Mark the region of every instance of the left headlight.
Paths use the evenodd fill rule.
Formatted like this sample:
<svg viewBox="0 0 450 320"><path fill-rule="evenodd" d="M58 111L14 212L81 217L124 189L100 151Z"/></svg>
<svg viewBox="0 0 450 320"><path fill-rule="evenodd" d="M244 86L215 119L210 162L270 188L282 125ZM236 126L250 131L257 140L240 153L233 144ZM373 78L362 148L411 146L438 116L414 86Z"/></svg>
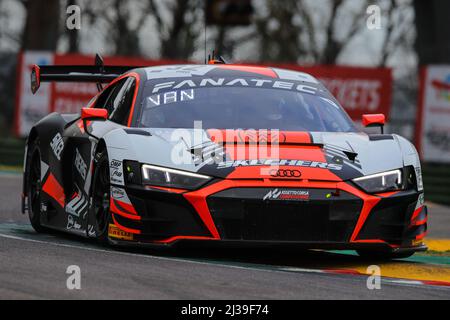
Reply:
<svg viewBox="0 0 450 320"><path fill-rule="evenodd" d="M142 180L144 184L173 188L186 189L192 190L200 187L212 179L212 177L195 173L174 169L161 167L152 165L148 165L144 164L142 167Z"/></svg>
<svg viewBox="0 0 450 320"><path fill-rule="evenodd" d="M399 169L395 170L379 173L358 178L351 180L358 186L368 193L376 193L394 191L403 190L404 186L402 174L402 170Z"/></svg>

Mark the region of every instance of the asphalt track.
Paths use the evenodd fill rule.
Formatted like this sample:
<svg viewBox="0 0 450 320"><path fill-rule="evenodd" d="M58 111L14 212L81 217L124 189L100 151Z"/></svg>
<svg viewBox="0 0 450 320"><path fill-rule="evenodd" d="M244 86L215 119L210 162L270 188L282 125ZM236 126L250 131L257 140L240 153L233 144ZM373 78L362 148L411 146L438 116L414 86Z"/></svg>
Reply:
<svg viewBox="0 0 450 320"><path fill-rule="evenodd" d="M0 174L0 299L450 299L450 287L443 285L427 285L410 279L450 280L450 260L437 258L436 263L429 263L426 257L423 263L419 259L380 265L382 274L381 289L369 290L367 286L368 275L357 275L353 270L363 273L369 264L352 255L331 252L288 250L256 250L180 249L171 251L139 250L118 250L100 246L93 242L57 233L47 234L36 234L29 225L27 217L21 214L19 201L21 185L20 175ZM81 290L70 290L66 288L67 268L71 265L78 265L81 271ZM437 232L445 235L449 226ZM328 273L322 270L335 270ZM415 272L407 272L412 268Z"/></svg>

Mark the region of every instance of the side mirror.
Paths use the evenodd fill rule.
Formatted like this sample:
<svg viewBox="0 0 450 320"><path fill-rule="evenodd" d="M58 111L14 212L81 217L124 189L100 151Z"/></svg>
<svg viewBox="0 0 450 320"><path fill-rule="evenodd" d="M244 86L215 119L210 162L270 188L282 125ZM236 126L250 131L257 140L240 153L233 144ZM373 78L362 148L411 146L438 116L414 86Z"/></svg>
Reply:
<svg viewBox="0 0 450 320"><path fill-rule="evenodd" d="M382 135L384 133L385 117L385 115L383 114L364 114L362 117L362 124L366 127L371 127L380 126Z"/></svg>
<svg viewBox="0 0 450 320"><path fill-rule="evenodd" d="M106 109L92 108L82 108L81 114L81 118L83 121L92 120L99 120L103 121L107 120L108 114L108 113Z"/></svg>
<svg viewBox="0 0 450 320"><path fill-rule="evenodd" d="M98 140L98 137L97 137L93 135L88 131L86 122L89 121L103 121L107 120L108 116L108 112L106 109L92 108L82 108L81 113L81 119L83 122L84 131L90 136Z"/></svg>
<svg viewBox="0 0 450 320"><path fill-rule="evenodd" d="M34 95L38 90L40 86L40 69L38 65L34 65L32 68L31 75L31 90Z"/></svg>

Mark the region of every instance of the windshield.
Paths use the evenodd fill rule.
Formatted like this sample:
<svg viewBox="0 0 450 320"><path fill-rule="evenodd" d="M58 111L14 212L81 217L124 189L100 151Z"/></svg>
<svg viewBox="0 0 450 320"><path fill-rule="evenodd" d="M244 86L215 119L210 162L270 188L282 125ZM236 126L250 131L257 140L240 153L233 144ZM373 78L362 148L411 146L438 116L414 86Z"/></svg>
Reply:
<svg viewBox="0 0 450 320"><path fill-rule="evenodd" d="M343 109L329 93L310 86L299 84L288 85L284 82L284 88L274 88L274 82L267 80L266 86L250 86L251 80L240 81L232 80L233 84L228 86L225 79L220 79L224 81L212 80L209 82L218 86L207 86L205 81L202 87L190 80L179 82L172 81L163 83L152 80L146 83L141 111L139 119L139 126L151 128L194 128L194 121L202 121L202 128L229 129L276 129L286 131L336 132L344 132L355 131L353 123Z"/></svg>

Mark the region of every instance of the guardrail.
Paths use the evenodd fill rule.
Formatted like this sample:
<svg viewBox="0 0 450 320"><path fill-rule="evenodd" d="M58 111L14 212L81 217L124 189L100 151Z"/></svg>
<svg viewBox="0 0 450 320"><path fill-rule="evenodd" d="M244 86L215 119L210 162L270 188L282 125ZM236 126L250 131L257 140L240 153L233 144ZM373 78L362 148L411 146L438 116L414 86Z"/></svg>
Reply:
<svg viewBox="0 0 450 320"><path fill-rule="evenodd" d="M450 164L441 164L427 163L422 166L423 177L424 181L425 195L426 200L438 203L450 205Z"/></svg>
<svg viewBox="0 0 450 320"><path fill-rule="evenodd" d="M25 139L0 139L0 165L13 166L22 166L24 153Z"/></svg>

